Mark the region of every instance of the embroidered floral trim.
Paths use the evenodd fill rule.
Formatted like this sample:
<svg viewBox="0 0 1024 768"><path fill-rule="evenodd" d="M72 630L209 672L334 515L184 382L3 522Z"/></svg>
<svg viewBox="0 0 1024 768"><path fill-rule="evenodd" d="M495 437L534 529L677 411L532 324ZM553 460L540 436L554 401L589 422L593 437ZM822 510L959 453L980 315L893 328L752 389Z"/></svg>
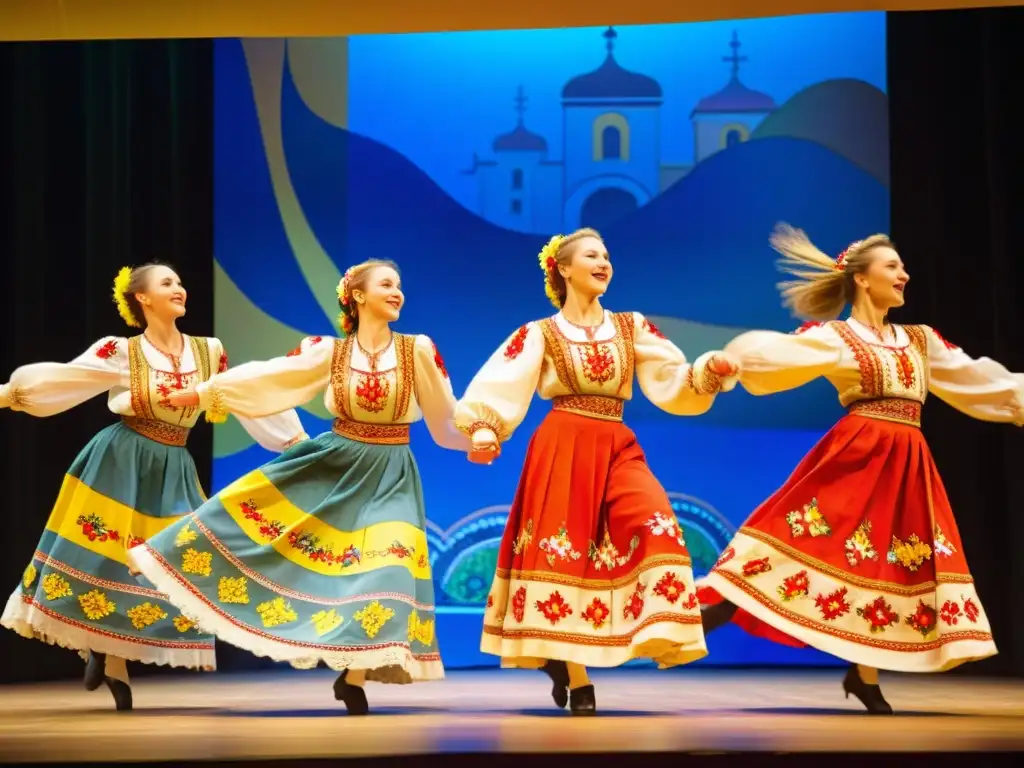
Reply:
<svg viewBox="0 0 1024 768"><path fill-rule="evenodd" d="M882 632L887 628L897 624L899 620L898 614L893 611L891 605L886 601L884 596L879 596L872 602L856 609L856 613L868 623L871 634Z"/></svg>
<svg viewBox="0 0 1024 768"><path fill-rule="evenodd" d="M98 358L106 360L116 356L118 352L118 342L114 339L110 339L96 349L95 353Z"/></svg>
<svg viewBox="0 0 1024 768"><path fill-rule="evenodd" d="M809 577L805 569L791 576L784 579L781 585L776 589L779 596L784 602L788 602L798 598L808 596L809 592Z"/></svg>
<svg viewBox="0 0 1024 768"><path fill-rule="evenodd" d="M101 591L96 588L87 593L78 596L79 603L84 613L88 619L95 621L105 618L116 611L116 604L112 601Z"/></svg>
<svg viewBox="0 0 1024 768"><path fill-rule="evenodd" d="M383 627L395 614L395 610L383 606L380 602L375 600L361 610L356 612L352 617L360 623L364 631L369 638L375 637Z"/></svg>
<svg viewBox="0 0 1024 768"><path fill-rule="evenodd" d="M663 513L657 510L644 524L648 529L651 536L664 536L675 539L681 548L686 546L682 528L679 523L674 513Z"/></svg>
<svg viewBox="0 0 1024 768"><path fill-rule="evenodd" d="M57 573L48 573L43 579L41 585L45 596L48 601L52 601L73 595L69 582Z"/></svg>
<svg viewBox="0 0 1024 768"><path fill-rule="evenodd" d="M237 604L249 604L249 598L247 588L247 579L240 576L238 577L221 577L218 584L218 598L222 603Z"/></svg>
<svg viewBox="0 0 1024 768"><path fill-rule="evenodd" d="M422 620L415 611L410 612L408 623L408 639L410 643L416 641L426 646L432 645L435 634L435 623L434 619Z"/></svg>
<svg viewBox="0 0 1024 768"><path fill-rule="evenodd" d="M449 375L446 366L435 342L431 341L433 349L434 362L436 367L445 379L449 379Z"/></svg>
<svg viewBox="0 0 1024 768"><path fill-rule="evenodd" d="M569 536L564 521L557 533L539 542L539 548L547 553L546 558L549 565L554 566L556 559L564 562L568 560L575 561L581 557L581 553L574 548Z"/></svg>
<svg viewBox="0 0 1024 768"><path fill-rule="evenodd" d="M952 542L945 536L940 527L936 524L934 532L934 551L936 556L950 557L958 551Z"/></svg>
<svg viewBox="0 0 1024 768"><path fill-rule="evenodd" d="M666 339L666 337L655 324L645 317L643 321L643 326L645 330L651 333L657 337L662 339Z"/></svg>
<svg viewBox="0 0 1024 768"><path fill-rule="evenodd" d="M916 572L925 561L931 558L932 549L915 534L911 534L907 541L903 542L894 535L892 539L891 546L887 554L887 562L893 565L900 564L912 572Z"/></svg>
<svg viewBox="0 0 1024 768"><path fill-rule="evenodd" d="M934 631L937 625L937 615L934 608L919 600L917 607L914 613L906 616L904 619L905 624L921 634L925 638Z"/></svg>
<svg viewBox="0 0 1024 768"><path fill-rule="evenodd" d="M183 553L181 571L185 573L206 577L211 575L212 571L212 552L200 552L192 548L190 548Z"/></svg>
<svg viewBox="0 0 1024 768"><path fill-rule="evenodd" d="M791 535L796 538L809 533L812 538L831 535L831 528L819 509L817 499L813 497L810 502L804 505L801 511L790 511L785 518L791 529Z"/></svg>
<svg viewBox="0 0 1024 768"><path fill-rule="evenodd" d="M554 626L564 618L571 615L574 612L557 590L551 593L546 601L536 601L535 606L550 623Z"/></svg>
<svg viewBox="0 0 1024 768"><path fill-rule="evenodd" d="M508 343L504 351L504 356L507 361L513 361L521 354L525 346L525 341L529 333L529 326L523 325L517 330Z"/></svg>
<svg viewBox="0 0 1024 768"><path fill-rule="evenodd" d="M526 525L521 529L513 544L513 553L518 555L522 553L525 549L533 541L533 519L527 521Z"/></svg>
<svg viewBox="0 0 1024 768"><path fill-rule="evenodd" d="M846 556L849 563L854 567L867 560L878 560L878 554L870 540L869 535L872 527L870 521L864 521L845 542Z"/></svg>
<svg viewBox="0 0 1024 768"><path fill-rule="evenodd" d="M602 543L599 547L595 542L591 541L588 548L588 557L594 564L595 570L599 571L604 567L609 570L626 565L635 553L641 540L637 534L632 537L629 548L625 555L621 555L611 541L610 534L606 529Z"/></svg>
<svg viewBox="0 0 1024 768"><path fill-rule="evenodd" d="M162 608L147 601L128 610L126 614L131 621L135 629L142 630L151 625L166 618L167 614Z"/></svg>
<svg viewBox="0 0 1024 768"><path fill-rule="evenodd" d="M342 624L344 620L342 616L335 609L321 610L310 617L317 635L321 637L331 632Z"/></svg>
<svg viewBox="0 0 1024 768"><path fill-rule="evenodd" d="M256 609L264 626L270 628L295 621L298 617L291 604L282 597L278 596L268 601L259 604Z"/></svg>
<svg viewBox="0 0 1024 768"><path fill-rule="evenodd" d="M819 593L815 598L815 605L821 613L823 620L828 621L833 621L846 615L851 611L851 604L846 600L848 592L846 587L842 587L826 595Z"/></svg>
<svg viewBox="0 0 1024 768"><path fill-rule="evenodd" d="M581 615L583 619L589 622L594 629L600 629L607 621L610 616L610 608L599 598L595 597L585 610Z"/></svg>

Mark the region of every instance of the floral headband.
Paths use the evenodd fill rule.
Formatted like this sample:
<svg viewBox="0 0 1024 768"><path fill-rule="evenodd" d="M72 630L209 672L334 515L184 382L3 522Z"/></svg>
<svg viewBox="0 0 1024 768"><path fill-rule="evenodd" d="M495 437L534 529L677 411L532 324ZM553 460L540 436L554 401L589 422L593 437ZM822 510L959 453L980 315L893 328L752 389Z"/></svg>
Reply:
<svg viewBox="0 0 1024 768"><path fill-rule="evenodd" d="M117 307L118 313L128 326L136 328L141 326L133 314L127 300L127 295L130 284L133 271L132 267L126 266L120 269L115 279L113 286L113 299Z"/></svg>
<svg viewBox="0 0 1024 768"><path fill-rule="evenodd" d="M560 247L565 239L564 235L554 235L539 253L539 263L542 270L545 274L545 293L556 309L561 309L562 302L559 296L555 279L557 272L557 263L556 258Z"/></svg>
<svg viewBox="0 0 1024 768"><path fill-rule="evenodd" d="M342 311L339 316L339 324L342 331L347 335L351 335L355 328L355 323L350 311L350 305L351 299L349 290L349 286L354 267L350 267L344 274L339 282L336 292L339 302L342 307Z"/></svg>

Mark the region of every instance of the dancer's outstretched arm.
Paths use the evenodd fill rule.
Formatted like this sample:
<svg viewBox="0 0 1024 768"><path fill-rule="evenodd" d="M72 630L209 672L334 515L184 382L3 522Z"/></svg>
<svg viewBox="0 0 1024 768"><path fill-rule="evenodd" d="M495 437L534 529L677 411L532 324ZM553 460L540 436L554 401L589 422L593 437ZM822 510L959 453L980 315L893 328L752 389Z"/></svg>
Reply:
<svg viewBox="0 0 1024 768"><path fill-rule="evenodd" d="M0 385L0 407L23 412L36 417L49 417L69 410L121 384L127 373L127 340L119 337L104 337L90 346L86 351L68 363L43 362L21 366L12 373L9 383Z"/></svg>
<svg viewBox="0 0 1024 768"><path fill-rule="evenodd" d="M929 370L929 391L958 410L976 419L994 422L1012 423L1024 427L1024 374L1011 372L1001 364L987 357L972 358L959 347L945 340L938 332L927 326L919 326L927 337Z"/></svg>
<svg viewBox="0 0 1024 768"><path fill-rule="evenodd" d="M641 314L634 312L634 345L637 378L644 395L659 409L675 415L699 415L709 411L719 391L727 391L735 385L738 363L732 356L720 351L707 352L699 356L691 366L682 351Z"/></svg>

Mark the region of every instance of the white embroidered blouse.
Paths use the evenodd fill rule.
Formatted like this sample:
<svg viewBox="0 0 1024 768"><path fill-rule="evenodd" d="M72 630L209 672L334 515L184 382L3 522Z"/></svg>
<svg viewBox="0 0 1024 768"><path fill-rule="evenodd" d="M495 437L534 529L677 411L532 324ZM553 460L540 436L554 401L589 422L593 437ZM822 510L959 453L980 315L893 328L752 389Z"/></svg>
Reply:
<svg viewBox="0 0 1024 768"><path fill-rule="evenodd" d="M587 330L568 321L561 313L522 326L504 341L473 379L456 408L457 428L470 435L489 428L502 442L508 439L524 419L535 391L544 399L597 396L597 408L605 407L615 411L606 416L621 416L621 403L632 398L634 373L645 396L659 408L674 415L700 415L711 408L717 392L731 389L736 380L722 380L707 368L712 357L723 353L707 352L690 365L682 351L640 313L607 313L597 329Z"/></svg>
<svg viewBox="0 0 1024 768"><path fill-rule="evenodd" d="M411 424L423 418L434 441L444 448L469 451L469 440L455 429L452 418L455 403L454 392L443 361L430 337L394 333L388 347L377 355L368 355L353 337L338 339L317 336L304 338L297 348L285 356L263 361L245 363L218 375L197 387L202 408L254 417L305 404L322 392L326 408L333 416L344 421L378 426Z"/></svg>
<svg viewBox="0 0 1024 768"><path fill-rule="evenodd" d="M170 405L167 399L172 392L191 390L220 370L227 370L228 358L219 339L186 336L182 355L176 372L167 356L152 345L142 334L131 338L105 336L69 363L43 362L21 366L13 372L8 383L0 386L0 405L38 417L49 417L69 410L100 394L108 393L108 409L119 416L160 422L187 429L195 426L202 409L193 407L178 408ZM266 449L277 452L305 437L301 422L294 410L276 413L260 419L240 417L240 422L253 439Z"/></svg>
<svg viewBox="0 0 1024 768"><path fill-rule="evenodd" d="M933 393L953 407L977 419L1024 425L1024 374L1013 373L991 358L972 358L933 329L923 325L894 326L895 344L882 344L870 329L854 319L809 325L792 334L756 330L739 335L725 347L740 363L739 383L751 394L766 395L795 388L824 376L836 389L843 407L887 399L894 403L914 404L917 415L928 394Z"/></svg>

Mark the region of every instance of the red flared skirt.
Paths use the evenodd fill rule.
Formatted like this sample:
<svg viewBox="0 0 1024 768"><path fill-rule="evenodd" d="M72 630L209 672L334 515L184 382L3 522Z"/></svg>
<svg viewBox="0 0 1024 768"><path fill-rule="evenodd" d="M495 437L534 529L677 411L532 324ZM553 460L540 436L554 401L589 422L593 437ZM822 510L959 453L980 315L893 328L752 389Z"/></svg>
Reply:
<svg viewBox="0 0 1024 768"><path fill-rule="evenodd" d="M987 619L970 575L952 510L926 441L917 425L851 413L838 422L802 461L785 484L750 516L698 590L700 601L707 606L725 599L739 607L733 620L750 633L791 645L808 645L848 661L883 669L913 672L941 671L997 653Z"/></svg>
<svg viewBox="0 0 1024 768"><path fill-rule="evenodd" d="M549 414L532 438L500 549L497 569L487 605L480 649L502 657L503 666L537 667L546 659L557 659L597 667L615 667L635 658L650 658L665 667L687 663L707 655L691 566L683 535L666 493L651 472L633 432L623 424L556 410Z"/></svg>

